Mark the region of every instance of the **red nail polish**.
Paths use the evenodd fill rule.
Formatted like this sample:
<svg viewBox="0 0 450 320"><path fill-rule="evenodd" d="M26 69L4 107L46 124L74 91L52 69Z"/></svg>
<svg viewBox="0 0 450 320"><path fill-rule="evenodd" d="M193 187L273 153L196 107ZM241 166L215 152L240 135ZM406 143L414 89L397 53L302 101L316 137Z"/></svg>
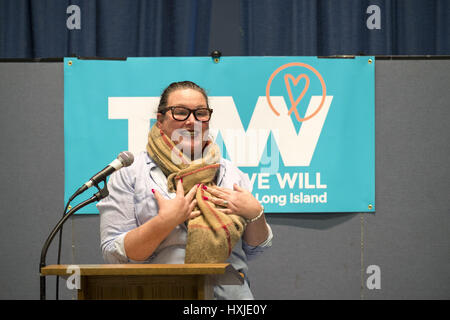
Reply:
<svg viewBox="0 0 450 320"><path fill-rule="evenodd" d="M204 185L202 185L202 188L205 190L207 190L207 187Z"/></svg>
<svg viewBox="0 0 450 320"><path fill-rule="evenodd" d="M204 196L203 197L202 196L203 200L208 200L208 197Z"/></svg>
<svg viewBox="0 0 450 320"><path fill-rule="evenodd" d="M181 178L180 179L180 180L183 184L183 179Z"/></svg>
<svg viewBox="0 0 450 320"><path fill-rule="evenodd" d="M155 190L153 189L151 189L152 193L155 193Z"/></svg>

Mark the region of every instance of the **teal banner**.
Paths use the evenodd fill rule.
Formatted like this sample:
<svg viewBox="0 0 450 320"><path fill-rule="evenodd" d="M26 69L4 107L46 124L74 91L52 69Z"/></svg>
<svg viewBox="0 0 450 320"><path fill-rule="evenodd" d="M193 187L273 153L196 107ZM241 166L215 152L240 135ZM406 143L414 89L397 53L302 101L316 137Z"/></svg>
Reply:
<svg viewBox="0 0 450 320"><path fill-rule="evenodd" d="M122 151L128 150L135 154L145 150L149 128L156 120L156 110L162 90L172 82L190 80L205 88L209 96L210 107L214 110L210 124L210 134L220 147L223 155L248 175L254 196L264 205L266 212L281 213L324 212L375 212L375 121L374 116L375 94L375 58L366 56L345 59L309 57L223 57L217 62L208 57L130 58L124 61L114 60L84 60L73 58L64 58L65 202L84 183L113 160ZM91 196L97 190L92 188L76 199L77 203ZM94 204L84 208L80 213L98 213Z"/></svg>

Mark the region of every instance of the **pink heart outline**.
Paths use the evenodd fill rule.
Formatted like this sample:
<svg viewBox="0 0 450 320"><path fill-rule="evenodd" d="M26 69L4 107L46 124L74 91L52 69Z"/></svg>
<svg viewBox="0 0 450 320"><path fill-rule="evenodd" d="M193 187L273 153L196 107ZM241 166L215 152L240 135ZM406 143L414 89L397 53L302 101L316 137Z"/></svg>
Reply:
<svg viewBox="0 0 450 320"><path fill-rule="evenodd" d="M301 118L296 107L302 99L306 93L309 87L310 81L309 77L305 74L301 74L296 78L294 78L294 76L290 74L285 74L284 79L286 87L289 97L291 103L291 107L288 111L288 115L291 115L292 112L295 112L295 115L298 121L301 121ZM301 93L298 98L294 101L290 84L289 79L291 79L294 86L296 86L303 77L306 80L305 85Z"/></svg>

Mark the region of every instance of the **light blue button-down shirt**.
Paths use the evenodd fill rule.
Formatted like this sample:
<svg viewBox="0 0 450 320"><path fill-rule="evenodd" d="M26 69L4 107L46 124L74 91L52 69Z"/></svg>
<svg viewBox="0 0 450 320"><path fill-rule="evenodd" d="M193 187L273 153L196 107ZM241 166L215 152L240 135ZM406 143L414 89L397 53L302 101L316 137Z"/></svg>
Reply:
<svg viewBox="0 0 450 320"><path fill-rule="evenodd" d="M167 198L173 198L176 194L168 192L167 180L160 168L156 165L145 151L136 156L135 160L131 166L122 169L112 174L108 182L109 196L104 199L97 204L100 214L100 225L101 247L104 259L109 263L144 263L167 264L184 264L185 249L187 238L187 228L185 224L178 225L159 246L146 261L133 261L127 257L124 247L124 239L127 232L140 226L158 214L158 206L156 200L151 190L155 189ZM254 299L249 287L247 260L258 255L271 246L272 232L269 225L269 235L266 241L256 247L250 246L241 239L235 246L227 262L231 263L234 268L245 275L245 282L242 286L228 285L215 287L214 293L217 299ZM232 189L234 183L250 191L249 178L227 160L221 159L216 182L218 186Z"/></svg>

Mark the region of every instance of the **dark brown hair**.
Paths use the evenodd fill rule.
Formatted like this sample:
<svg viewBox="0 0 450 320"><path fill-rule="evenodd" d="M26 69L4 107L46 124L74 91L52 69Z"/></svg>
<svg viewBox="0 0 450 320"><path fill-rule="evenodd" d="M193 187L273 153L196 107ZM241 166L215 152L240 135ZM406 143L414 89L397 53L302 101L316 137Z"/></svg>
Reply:
<svg viewBox="0 0 450 320"><path fill-rule="evenodd" d="M167 102L169 95L173 92L177 90L184 89L192 89L197 91L201 93L204 97L206 101L207 105L208 109L209 108L208 97L205 90L192 81L182 81L180 82L174 82L169 85L162 93L160 99L157 112L159 113L159 112L163 111L166 106L167 108Z"/></svg>

